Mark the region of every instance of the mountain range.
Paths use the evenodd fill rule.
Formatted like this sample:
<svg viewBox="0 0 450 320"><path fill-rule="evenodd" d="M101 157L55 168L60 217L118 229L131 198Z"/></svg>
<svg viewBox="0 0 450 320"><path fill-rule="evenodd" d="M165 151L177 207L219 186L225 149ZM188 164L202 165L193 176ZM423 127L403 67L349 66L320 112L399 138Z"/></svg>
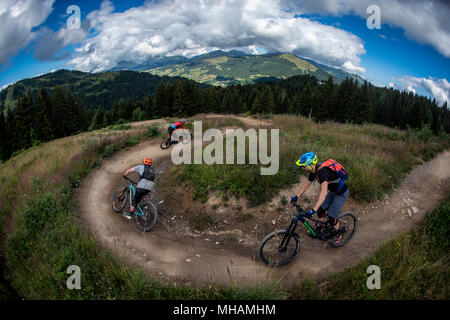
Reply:
<svg viewBox="0 0 450 320"><path fill-rule="evenodd" d="M322 81L327 79L331 75L337 84L349 77L362 83L364 79L354 74L350 74L342 70L326 66L309 59L301 58L291 54L275 54L251 55L235 50L227 51L218 50L190 58L179 56L158 56L152 57L141 63L122 61L113 69L98 73L89 73L78 71L60 70L28 79L21 80L0 91L0 110L14 108L17 100L24 92L30 92L35 95L41 87L46 87L51 92L56 85L69 90L83 101L88 108L98 107L111 108L111 101L121 98L141 99L150 94L154 94L160 81L171 82L182 77L196 81L203 87L211 85L224 86L239 84L248 84L264 81L276 81L299 75L311 75Z"/></svg>
<svg viewBox="0 0 450 320"><path fill-rule="evenodd" d="M326 80L330 74L333 77L335 82L339 83L348 77L361 82L365 81L361 77L355 74L351 74L339 69L327 66L306 58L301 58L292 54L275 54L253 55L247 54L243 52L235 50L227 51L217 50L190 58L179 56L156 56L148 59L142 63L138 63L122 61L114 68L110 71L124 70L143 71L156 75L163 76L178 76L188 78L201 83L224 86L236 84L248 84L264 80L285 79L297 75L308 74L316 77L320 80Z"/></svg>

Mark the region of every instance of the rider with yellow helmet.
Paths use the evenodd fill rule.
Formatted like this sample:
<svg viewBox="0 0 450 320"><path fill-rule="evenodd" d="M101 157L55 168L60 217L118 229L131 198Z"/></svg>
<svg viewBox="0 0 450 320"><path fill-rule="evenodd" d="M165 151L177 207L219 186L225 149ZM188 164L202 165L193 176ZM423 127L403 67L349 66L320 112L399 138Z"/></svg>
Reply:
<svg viewBox="0 0 450 320"><path fill-rule="evenodd" d="M340 230L337 218L340 211L349 196L349 189L345 182L348 176L346 171L343 166L333 159L329 159L323 163L319 163L317 155L312 152L309 152L302 155L295 163L309 173L308 179L299 190L298 194L291 198L291 203L296 203L299 198L304 194L316 179L320 184L320 193L317 201L313 208L306 214L311 215L317 212L320 221L325 222L325 216L328 215L329 222L333 225L334 231L332 240L337 243L342 236Z"/></svg>

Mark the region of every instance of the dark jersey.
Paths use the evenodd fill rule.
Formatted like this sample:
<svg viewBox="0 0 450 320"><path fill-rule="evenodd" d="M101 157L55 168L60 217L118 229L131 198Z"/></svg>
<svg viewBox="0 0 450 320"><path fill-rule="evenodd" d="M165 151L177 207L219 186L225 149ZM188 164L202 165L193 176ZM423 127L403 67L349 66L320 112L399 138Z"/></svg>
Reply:
<svg viewBox="0 0 450 320"><path fill-rule="evenodd" d="M338 184L339 178L337 173L331 169L327 167L324 167L318 171L317 174L315 174L311 172L309 175L308 180L313 182L316 178L320 184L324 182L325 181L330 182L328 185L328 190L331 192L336 193ZM348 188L346 184L345 183L340 193L344 193L347 189ZM318 167L319 166L316 166L316 171Z"/></svg>

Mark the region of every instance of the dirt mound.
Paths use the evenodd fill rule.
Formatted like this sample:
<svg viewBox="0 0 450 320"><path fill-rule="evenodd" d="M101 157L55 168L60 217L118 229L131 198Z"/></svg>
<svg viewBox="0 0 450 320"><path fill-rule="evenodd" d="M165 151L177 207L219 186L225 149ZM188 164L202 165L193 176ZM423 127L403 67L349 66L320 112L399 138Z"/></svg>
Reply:
<svg viewBox="0 0 450 320"><path fill-rule="evenodd" d="M240 286L253 285L280 279L297 279L304 276L325 276L330 273L344 270L370 254L382 242L409 230L422 221L426 213L438 205L445 195L450 185L450 171L447 165L450 160L450 151L444 152L431 161L414 169L394 193L382 200L363 207L349 200L344 211L354 211L359 216L359 228L352 241L342 248L331 248L323 242L307 238L301 226L297 229L301 237L301 250L294 262L284 268L274 269L265 267L256 257L258 245L263 236L272 230L286 228L290 219L285 208L280 208L280 199L283 194L289 196L298 190L299 184L283 192L268 205L254 209L253 215L243 204L233 200L229 201L227 207L220 206L213 196L204 206L190 201L189 205L177 206L190 198L188 194L176 194L162 203L156 191L153 201L157 206L160 217L152 232L142 233L130 222L111 210L111 199L114 189L125 183L121 176L123 172L144 157L151 156L157 171L166 172L170 166L170 150L161 150L159 146L160 139L155 139L123 151L103 162L101 168L92 171L83 181L76 193L79 201L79 210L90 232L99 240L100 244L132 264L159 277L201 285L212 283L223 285L234 283ZM202 231L196 230L188 216L198 215L201 209L214 213L215 227ZM312 199L318 190L316 185L305 195ZM236 117L251 125L260 125L259 121ZM248 213L253 217L247 221L239 220L244 213ZM258 215L257 210L265 212ZM293 281L281 281L288 284Z"/></svg>

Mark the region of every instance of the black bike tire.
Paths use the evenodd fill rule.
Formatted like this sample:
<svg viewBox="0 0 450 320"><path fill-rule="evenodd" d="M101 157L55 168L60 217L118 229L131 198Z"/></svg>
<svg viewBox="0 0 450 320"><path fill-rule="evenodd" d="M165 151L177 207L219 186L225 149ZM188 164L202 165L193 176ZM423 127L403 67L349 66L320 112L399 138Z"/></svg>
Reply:
<svg viewBox="0 0 450 320"><path fill-rule="evenodd" d="M291 257L288 258L278 263L270 263L270 261L264 257L263 252L263 251L265 244L277 234L287 234L289 230L275 230L267 235L265 238L263 238L260 244L258 251L259 256L262 262L266 265L270 267L280 267L289 263L293 260L298 253L300 248L300 241L296 236L292 236L296 243L296 247L294 252Z"/></svg>
<svg viewBox="0 0 450 320"><path fill-rule="evenodd" d="M136 214L135 215L135 221L138 228L142 231L147 232L151 230L155 225L157 221L157 216L158 216L156 207L152 202L148 201L141 204L140 205L141 208L145 207L147 204L153 211L153 215L151 218L151 223L148 225L144 225L141 220L141 216Z"/></svg>
<svg viewBox="0 0 450 320"><path fill-rule="evenodd" d="M345 216L351 216L354 221L354 227L350 235L344 240L343 241L336 244L332 243L333 242L328 242L330 246L335 247L339 247L343 246L351 240L357 229L358 225L358 219L356 215L354 213L350 212L347 212L343 213L338 216L338 221Z"/></svg>
<svg viewBox="0 0 450 320"><path fill-rule="evenodd" d="M173 143L169 143L167 146L167 141L171 142L170 139L171 138L167 138L163 140L162 140L160 144L161 149L163 149L164 150L169 148L172 144Z"/></svg>
<svg viewBox="0 0 450 320"><path fill-rule="evenodd" d="M112 207L115 212L120 213L125 207L128 201L129 193L129 191L128 187L122 187L120 188L114 192L112 199ZM125 200L123 204L120 208L116 208L114 204L115 200L118 195L119 190L123 190L124 188L126 193L125 198Z"/></svg>

